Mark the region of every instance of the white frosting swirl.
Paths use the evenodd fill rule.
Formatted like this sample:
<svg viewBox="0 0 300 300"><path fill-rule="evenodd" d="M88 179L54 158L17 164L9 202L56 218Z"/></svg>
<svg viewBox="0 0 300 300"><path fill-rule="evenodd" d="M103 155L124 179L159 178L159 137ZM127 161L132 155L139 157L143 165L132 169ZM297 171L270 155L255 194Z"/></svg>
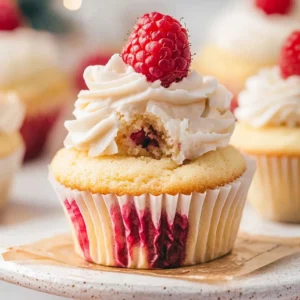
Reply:
<svg viewBox="0 0 300 300"><path fill-rule="evenodd" d="M244 57L249 57L249 59L262 63L268 63L277 60L279 52L284 41L291 32L300 28L300 0L296 0L293 9L289 14L285 15L273 14L275 15L267 15L262 11L254 6L253 1L239 1L234 6L230 6L217 20L213 26L210 35L211 43L215 44L224 49L231 52L232 54Z"/></svg>
<svg viewBox="0 0 300 300"><path fill-rule="evenodd" d="M261 127L271 125L275 126L284 125L291 127L300 126L300 76L292 76L284 80L281 75L278 67L273 67L275 68L261 70L259 74L252 77L246 82L246 90L239 95L239 107L235 112L237 119L247 123L254 127Z"/></svg>
<svg viewBox="0 0 300 300"><path fill-rule="evenodd" d="M57 51L55 43L52 36L49 33L36 31L28 28L21 28L13 31L0 31L0 85L6 85L16 81L21 80L25 77L33 75L36 73L55 66L57 62Z"/></svg>
<svg viewBox="0 0 300 300"><path fill-rule="evenodd" d="M0 94L0 133L10 134L11 133L17 132L21 128L25 115L25 109L24 105L20 102L18 97L13 93L9 93L7 94Z"/></svg>
<svg viewBox="0 0 300 300"><path fill-rule="evenodd" d="M120 114L129 120L137 114L149 113L159 117L171 138L181 144L180 153L176 159L177 163L181 163L186 159L193 159L207 152L227 145L234 128L234 118L229 109L232 95L212 77L202 77L195 72L190 73L188 77L178 83L174 83L168 88L161 87L160 80L152 83L147 81L144 75L136 73L132 67L125 64L119 54L114 54L106 66L95 66L87 68L84 75L89 91L81 91L76 102L74 114L76 120L66 122L65 125L69 133L64 143L67 148L73 147L88 150L90 156L109 155L118 153L118 148L115 140L120 126L119 119Z"/></svg>

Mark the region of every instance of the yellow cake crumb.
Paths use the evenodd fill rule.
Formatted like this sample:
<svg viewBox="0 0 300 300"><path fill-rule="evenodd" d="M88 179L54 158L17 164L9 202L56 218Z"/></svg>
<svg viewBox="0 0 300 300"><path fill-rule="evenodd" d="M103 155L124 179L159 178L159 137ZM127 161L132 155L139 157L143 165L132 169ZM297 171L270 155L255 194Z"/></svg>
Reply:
<svg viewBox="0 0 300 300"><path fill-rule="evenodd" d="M116 155L112 156L105 156L93 158L88 156L87 152L81 151L74 149L62 149L57 153L52 162L50 168L56 180L65 186L74 189L96 193L107 194L114 193L118 195L122 195L129 194L137 196L146 193L157 195L165 193L173 195L180 193L185 194L189 194L193 192L203 192L209 189L224 185L233 181L242 175L246 168L245 160L238 150L231 146L230 146L206 153L194 161L187 162L179 166L170 159L165 158L158 160L148 157L132 157Z"/></svg>
<svg viewBox="0 0 300 300"><path fill-rule="evenodd" d="M235 130L232 136L231 140L231 144L238 148L243 152L250 154L256 155L291 156L300 156L300 128L298 127L292 128L284 126L254 128L244 123L238 122L236 125Z"/></svg>

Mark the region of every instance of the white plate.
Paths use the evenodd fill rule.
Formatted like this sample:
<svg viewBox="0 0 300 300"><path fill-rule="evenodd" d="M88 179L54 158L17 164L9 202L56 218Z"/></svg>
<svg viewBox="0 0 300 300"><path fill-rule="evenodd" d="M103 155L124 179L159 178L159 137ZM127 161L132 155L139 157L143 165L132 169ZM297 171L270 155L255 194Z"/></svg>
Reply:
<svg viewBox="0 0 300 300"><path fill-rule="evenodd" d="M231 282L216 284L192 283L184 281L157 278L134 275L93 271L88 270L39 265L0 261L0 279L26 287L51 294L82 299L137 299L141 300L153 298L158 299L199 299L203 297L207 299L278 299L291 299L300 295L300 255L296 255L284 259L248 276ZM47 168L46 161L44 160L26 166L20 173L16 181L13 193L13 200L1 216L0 227L1 246L29 243L45 237L49 237L55 234L62 233L68 230L67 224L54 194L47 180ZM248 207L245 212L241 227L251 233L291 236L300 236L300 226L294 225L281 225L263 221L254 214Z"/></svg>

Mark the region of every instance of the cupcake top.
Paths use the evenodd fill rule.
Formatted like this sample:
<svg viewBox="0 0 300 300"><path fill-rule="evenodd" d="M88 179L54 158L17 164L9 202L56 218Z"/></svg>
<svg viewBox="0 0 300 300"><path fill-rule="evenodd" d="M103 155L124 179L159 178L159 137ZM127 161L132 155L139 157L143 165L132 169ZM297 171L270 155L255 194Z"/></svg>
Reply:
<svg viewBox="0 0 300 300"><path fill-rule="evenodd" d="M111 155L119 153L116 138L121 125L120 116L130 120L141 114L150 114L156 116L162 123L164 128L171 139L178 141L182 145L175 161L181 163L186 159L194 159L207 152L227 145L234 128L234 118L229 109L232 95L212 77L203 77L195 72L190 72L187 77L178 83L174 82L167 88L163 87L160 81L148 82L145 76L136 72L131 66L126 65L119 55L115 54L106 66L93 66L86 69L84 77L89 90L81 92L75 104L74 115L76 119L72 121L67 121L65 125L69 132L64 144L68 148L75 148L89 151L89 156Z"/></svg>
<svg viewBox="0 0 300 300"><path fill-rule="evenodd" d="M216 151L211 151L192 161L189 161L182 165L178 165L170 159L164 158L158 160L150 157L133 157L114 155L116 156L104 156L99 159L88 156L86 152L73 149L61 149L54 158L51 164L51 170L55 179L62 184L67 187L81 191L88 191L92 193L96 193L107 194L114 193L120 196L128 194L137 195L148 193L155 195L167 194L174 195L181 193L188 195L194 192L204 193L208 189L213 189L219 186L223 186L230 182L234 181L242 175L246 169L246 165L244 157L238 150L231 146L227 146Z"/></svg>
<svg viewBox="0 0 300 300"><path fill-rule="evenodd" d="M231 140L232 144L244 152L252 155L289 156L298 156L300 152L300 45L300 31L296 31L289 35L283 46L280 57L278 66L268 69L264 69L247 81L245 90L239 96L239 107L234 111L238 121L236 128Z"/></svg>
<svg viewBox="0 0 300 300"><path fill-rule="evenodd" d="M256 75L250 78L246 83L246 89L240 94L238 99L239 107L236 109L235 114L238 120L255 128L271 126L279 126L296 127L300 126L300 31L296 31L289 35L282 49L278 66L268 69L263 69Z"/></svg>
<svg viewBox="0 0 300 300"><path fill-rule="evenodd" d="M23 122L25 114L25 109L24 105L20 102L17 96L13 93L9 93L5 94L0 94L0 134L11 134L19 131Z"/></svg>
<svg viewBox="0 0 300 300"><path fill-rule="evenodd" d="M124 195L128 194L137 195L148 193L153 195L201 192L229 183L242 175L246 168L245 160L242 154L228 144L235 125L235 118L230 111L231 93L213 77L203 77L194 71L190 71L191 55L187 30L176 20L169 16L155 12L142 16L137 22L121 55L114 54L105 66L90 66L83 72L88 90L81 91L75 104L75 120L66 121L65 125L69 133L65 141L65 148L57 153L51 164L51 171L57 181L69 188L95 193Z"/></svg>
<svg viewBox="0 0 300 300"><path fill-rule="evenodd" d="M84 79L89 90L80 92L76 102L74 114L75 120L67 121L65 125L69 133L65 141L66 148L74 148L86 151L92 157L107 155L149 156L155 158L170 158L178 164L182 164L186 160L192 160L210 151L227 146L234 127L234 118L229 108L232 96L230 92L220 85L214 77L203 77L189 69L191 62L191 54L187 30L176 20L169 16L155 12L142 16L138 21L120 55L114 54L106 66L89 66L84 73Z"/></svg>
<svg viewBox="0 0 300 300"><path fill-rule="evenodd" d="M235 114L238 120L248 124L254 127L277 126L287 126L291 127L300 126L300 76L291 76L285 79L281 76L280 70L277 66L273 68L261 70L258 74L249 79L246 84L246 88L239 96L239 108L236 109Z"/></svg>
<svg viewBox="0 0 300 300"><path fill-rule="evenodd" d="M236 1L235 5L228 8L217 20L213 26L210 35L211 42L224 49L229 51L237 56L248 57L258 62L264 63L276 60L278 56L281 46L284 40L292 31L300 28L300 0L277 1L279 8L272 2L270 6L266 1L253 1L247 0L245 1ZM271 2L274 0L268 0ZM265 2L263 6L262 2Z"/></svg>
<svg viewBox="0 0 300 300"><path fill-rule="evenodd" d="M29 28L18 28L12 31L5 31L0 30L0 63L1 67L0 72L0 86L6 86L34 75L45 70L53 68L57 65L57 54L58 52L53 38L50 33L36 31Z"/></svg>
<svg viewBox="0 0 300 300"><path fill-rule="evenodd" d="M229 109L232 95L212 77L203 77L197 73L189 70L191 58L187 32L176 19L157 13L152 13L143 15L136 25L127 43L123 49L121 56L117 54L113 55L106 66L89 66L84 73L84 79L89 90L81 91L75 104L75 120L67 121L65 125L69 133L65 141L65 148L74 148L86 151L92 157L117 154L133 156L149 156L159 159L165 157L169 157L178 164L182 164L186 160L192 160L208 152L227 145L233 131L235 120Z"/></svg>

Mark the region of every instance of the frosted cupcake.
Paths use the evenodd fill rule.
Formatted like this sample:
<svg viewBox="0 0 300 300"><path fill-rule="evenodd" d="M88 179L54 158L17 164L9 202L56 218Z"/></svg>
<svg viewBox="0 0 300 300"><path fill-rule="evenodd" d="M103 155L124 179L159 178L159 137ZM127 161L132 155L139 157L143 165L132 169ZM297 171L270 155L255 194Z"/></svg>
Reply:
<svg viewBox="0 0 300 300"><path fill-rule="evenodd" d="M30 28L25 28L19 27L21 24L20 16L15 10L17 9L13 1L6 1L5 7L1 7L2 14L0 17L0 47L1 51L0 62L1 66L0 73L0 92L14 91L22 102L26 108L26 117L21 130L26 146L26 159L34 158L41 153L47 140L48 136L60 113L71 96L71 88L65 75L60 70L57 63L57 51L55 43L52 36L48 33L36 31Z"/></svg>
<svg viewBox="0 0 300 300"><path fill-rule="evenodd" d="M141 16L121 55L113 55L106 66L93 66L86 69L84 77L89 90L81 91L75 104L75 120L65 122L69 133L65 142L65 148L58 152L50 165L50 178L72 227L76 252L88 261L109 266L133 268L169 268L197 264L217 258L230 252L235 241L247 193L253 173L253 164L246 162L242 155L228 143L234 128L235 120L229 109L231 94L212 77L203 77L195 72L189 72L191 55L186 31L177 20L159 13L152 13Z"/></svg>
<svg viewBox="0 0 300 300"><path fill-rule="evenodd" d="M262 70L247 81L246 90L239 95L239 107L235 112L238 122L232 138L232 143L246 153L255 157L259 166L249 193L249 199L254 208L266 218L277 221L290 222L300 222L300 135L300 44L300 31L296 31L289 37L282 51L280 62L280 67Z"/></svg>
<svg viewBox="0 0 300 300"><path fill-rule="evenodd" d="M22 161L24 153L24 148L23 141L19 132L21 126L25 115L25 109L18 99L15 94L0 94L0 208L1 210L6 203L9 196L9 192L13 178Z"/></svg>
<svg viewBox="0 0 300 300"><path fill-rule="evenodd" d="M282 43L292 31L300 28L300 0L281 0L277 1L271 0L247 0L245 1L237 1L226 10L216 21L213 25L209 34L209 40L201 53L195 58L195 66L199 71L216 76L220 82L224 84L236 95L244 88L245 81L251 76L255 74L262 68L271 67L277 64L279 54Z"/></svg>

